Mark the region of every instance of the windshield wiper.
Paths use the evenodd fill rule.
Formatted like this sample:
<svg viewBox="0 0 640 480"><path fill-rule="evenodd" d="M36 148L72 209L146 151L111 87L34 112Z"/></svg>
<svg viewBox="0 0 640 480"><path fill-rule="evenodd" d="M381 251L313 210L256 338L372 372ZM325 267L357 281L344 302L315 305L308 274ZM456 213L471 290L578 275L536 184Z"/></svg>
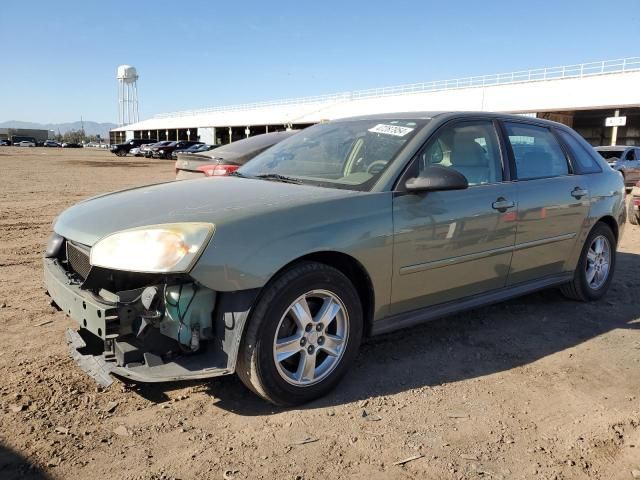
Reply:
<svg viewBox="0 0 640 480"><path fill-rule="evenodd" d="M259 174L253 177L256 178L274 181L278 181L283 183L302 184L302 181L296 178L285 176L280 174L272 173L263 173L265 174Z"/></svg>
<svg viewBox="0 0 640 480"><path fill-rule="evenodd" d="M229 172L228 176L233 176L243 178L249 178L249 177L245 175L240 172L236 171L234 171L230 173Z"/></svg>

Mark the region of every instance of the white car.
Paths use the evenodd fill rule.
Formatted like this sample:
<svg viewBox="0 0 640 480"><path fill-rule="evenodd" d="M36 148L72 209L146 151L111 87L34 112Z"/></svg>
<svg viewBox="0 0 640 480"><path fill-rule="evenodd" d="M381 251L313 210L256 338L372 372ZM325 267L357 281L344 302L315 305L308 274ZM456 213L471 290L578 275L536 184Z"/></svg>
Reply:
<svg viewBox="0 0 640 480"><path fill-rule="evenodd" d="M19 142L14 146L23 147L35 147L36 145L35 143L31 141L26 140L24 141Z"/></svg>

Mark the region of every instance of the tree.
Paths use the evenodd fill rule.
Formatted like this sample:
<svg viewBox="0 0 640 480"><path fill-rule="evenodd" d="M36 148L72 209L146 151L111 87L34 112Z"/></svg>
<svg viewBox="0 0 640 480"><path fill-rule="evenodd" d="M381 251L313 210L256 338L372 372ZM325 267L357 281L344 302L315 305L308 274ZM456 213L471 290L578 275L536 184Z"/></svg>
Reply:
<svg viewBox="0 0 640 480"><path fill-rule="evenodd" d="M83 129L77 130L72 130L65 132L62 136L62 141L69 143L82 143L86 137L85 133Z"/></svg>

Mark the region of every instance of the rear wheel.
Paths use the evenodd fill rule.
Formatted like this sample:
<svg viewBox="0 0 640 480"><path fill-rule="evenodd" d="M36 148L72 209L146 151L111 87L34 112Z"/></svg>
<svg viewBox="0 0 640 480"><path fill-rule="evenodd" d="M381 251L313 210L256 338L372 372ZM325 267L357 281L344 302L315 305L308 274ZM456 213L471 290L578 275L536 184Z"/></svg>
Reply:
<svg viewBox="0 0 640 480"><path fill-rule="evenodd" d="M569 298L582 301L592 301L601 298L607 291L611 282L615 268L616 256L616 239L610 227L603 223L599 222L594 227L590 233L583 247L579 261L575 271L573 280L561 288L562 293Z"/></svg>
<svg viewBox="0 0 640 480"><path fill-rule="evenodd" d="M306 402L324 395L334 388L356 356L362 335L362 310L358 294L349 279L339 271L326 265L312 262L305 262L291 268L266 287L254 309L245 333L239 354L237 372L244 384L266 400L279 405L292 405Z"/></svg>
<svg viewBox="0 0 640 480"><path fill-rule="evenodd" d="M121 150L117 150L116 153L117 156L122 157L126 156L126 152Z"/></svg>

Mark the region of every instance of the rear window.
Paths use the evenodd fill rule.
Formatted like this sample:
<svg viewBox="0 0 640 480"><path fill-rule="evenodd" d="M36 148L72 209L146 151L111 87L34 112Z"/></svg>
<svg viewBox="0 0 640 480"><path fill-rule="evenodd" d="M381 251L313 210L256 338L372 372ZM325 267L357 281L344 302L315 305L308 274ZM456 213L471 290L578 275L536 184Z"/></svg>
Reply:
<svg viewBox="0 0 640 480"><path fill-rule="evenodd" d="M567 145L570 151L572 158L576 164L578 173L588 174L586 173L597 173L601 172L601 169L591 154L573 134L563 130L556 130L556 131Z"/></svg>
<svg viewBox="0 0 640 480"><path fill-rule="evenodd" d="M616 160L620 159L620 158L624 152L623 150L598 150L597 152L606 160Z"/></svg>

